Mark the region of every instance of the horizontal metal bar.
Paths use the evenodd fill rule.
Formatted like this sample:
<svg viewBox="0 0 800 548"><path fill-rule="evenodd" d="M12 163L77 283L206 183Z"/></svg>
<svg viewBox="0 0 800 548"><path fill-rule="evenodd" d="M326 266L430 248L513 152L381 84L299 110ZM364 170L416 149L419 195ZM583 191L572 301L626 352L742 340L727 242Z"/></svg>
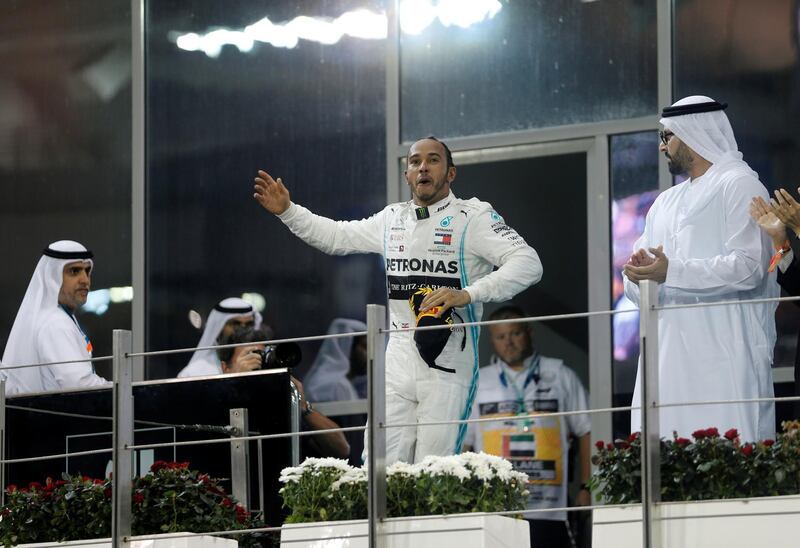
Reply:
<svg viewBox="0 0 800 548"><path fill-rule="evenodd" d="M614 310L609 310L586 312L549 315L481 321L459 323L452 326L447 324L432 326L385 329L380 331L384 333L394 333L448 329L456 327L483 326L515 323L536 322L554 320L587 318L599 316L612 316L620 314L638 313L639 309Z"/></svg>
<svg viewBox="0 0 800 548"><path fill-rule="evenodd" d="M546 418L580 415L585 415L626 411L639 410L640 407L625 406L617 407L558 412L541 412L529 414L504 417L492 417L473 419L460 419L441 421L430 421L411 423L383 424L378 425L382 428L388 428L411 427L441 425L451 425L481 423L496 422L504 422L542 418Z"/></svg>
<svg viewBox="0 0 800 548"><path fill-rule="evenodd" d="M656 407L670 407L693 406L716 405L732 404L751 403L774 402L777 403L800 401L800 396L789 396L785 397L772 397L756 398L742 399L720 400L715 400L688 402L659 403Z"/></svg>
<svg viewBox="0 0 800 548"><path fill-rule="evenodd" d="M17 369L37 367L45 366L80 363L91 362L111 361L114 356L103 356L101 357L72 360L49 362L20 365L3 365L0 370Z"/></svg>
<svg viewBox="0 0 800 548"><path fill-rule="evenodd" d="M229 437L218 439L214 439L194 440L178 442L168 442L152 444L126 446L126 449L135 450L160 448L163 447L172 447L224 443L228 443L236 441L250 441L270 439L276 439L299 436L311 436L339 432L349 432L362 431L366 430L367 426L357 426L353 427L349 427L297 432L290 432L275 434L249 436Z"/></svg>
<svg viewBox="0 0 800 548"><path fill-rule="evenodd" d="M291 342L302 342L352 337L365 336L367 331L354 332L291 338L249 342L199 347L189 347L177 349L132 353L127 354L126 357L142 357L157 356L193 352L199 350L212 350L228 348L233 348L257 344L274 345Z"/></svg>
<svg viewBox="0 0 800 548"><path fill-rule="evenodd" d="M610 120L568 125L550 126L546 127L462 137L450 137L446 139L449 148L454 152L478 149L580 139L600 135L631 133L658 129L659 112L655 112L651 115L619 120ZM394 156L398 158L404 158L413 142L407 141L393 146Z"/></svg>
<svg viewBox="0 0 800 548"><path fill-rule="evenodd" d="M368 408L368 401L365 399L349 400L325 402L314 402L314 409L327 416L332 417L367 414Z"/></svg>
<svg viewBox="0 0 800 548"><path fill-rule="evenodd" d="M108 453L113 453L112 447L107 449L100 449L66 453L46 455L37 457L31 457L15 459L4 459L0 460L0 464L11 464L27 462L32 462L79 456Z"/></svg>
<svg viewBox="0 0 800 548"><path fill-rule="evenodd" d="M728 306L742 304L759 304L777 302L790 302L800 300L800 297L778 297L774 298L753 299L741 300L733 300L712 302L694 303L656 306L652 309L661 311L666 310L673 310L687 308L714 307L715 306Z"/></svg>

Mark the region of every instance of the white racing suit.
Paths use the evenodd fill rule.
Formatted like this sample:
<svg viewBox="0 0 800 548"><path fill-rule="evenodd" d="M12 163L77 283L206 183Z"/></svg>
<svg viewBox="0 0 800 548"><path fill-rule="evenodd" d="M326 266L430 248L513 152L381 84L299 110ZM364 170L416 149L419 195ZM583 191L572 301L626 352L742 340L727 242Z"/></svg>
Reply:
<svg viewBox="0 0 800 548"><path fill-rule="evenodd" d="M309 244L329 254L380 253L385 259L391 328L415 327L415 318L408 299L420 286L462 288L470 294L471 304L453 311L453 322L472 322L481 320L483 302L505 301L541 279L542 267L538 255L487 203L476 199L462 200L450 193L446 198L428 207L429 218L418 219L413 201L392 204L369 218L356 221L336 221L316 215L294 203L279 217L293 233ZM436 363L440 368L429 367L419 355L411 332L391 333L386 352L386 402L387 424L413 424L420 422L465 419L469 417L477 386L479 327L460 328L456 326ZM387 429L387 463L398 461L417 462L427 455L445 455L460 452L467 424Z"/></svg>

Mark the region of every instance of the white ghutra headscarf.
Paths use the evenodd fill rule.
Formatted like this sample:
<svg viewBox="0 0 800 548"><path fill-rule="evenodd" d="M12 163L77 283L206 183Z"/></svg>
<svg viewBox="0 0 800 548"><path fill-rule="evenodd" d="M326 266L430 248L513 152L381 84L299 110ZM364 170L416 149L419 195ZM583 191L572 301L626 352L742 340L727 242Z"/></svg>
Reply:
<svg viewBox="0 0 800 548"><path fill-rule="evenodd" d="M738 169L742 174L758 178L758 176L743 159L743 155L739 150L729 119L723 111L728 105L722 104L707 96L697 95L683 98L663 110L660 123L674 134L695 152L716 166L723 166L727 169Z"/></svg>
<svg viewBox="0 0 800 548"><path fill-rule="evenodd" d="M80 243L69 240L60 240L49 245L44 251L37 265L18 311L5 348L2 361L3 367L14 365L25 365L39 362L36 344L37 330L44 316L59 307L58 299L63 280L63 272L65 265L79 261L88 262L93 266L93 254ZM39 368L23 368L4 371L5 377L16 385L35 388L41 383Z"/></svg>
<svg viewBox="0 0 800 548"><path fill-rule="evenodd" d="M202 348L215 345L225 325L230 319L242 316L250 316L254 317L255 329L261 328L262 315L248 302L240 298L226 298L218 303L210 313L208 317L204 331L197 346ZM201 361L220 364L215 350L196 350L192 356L188 365Z"/></svg>

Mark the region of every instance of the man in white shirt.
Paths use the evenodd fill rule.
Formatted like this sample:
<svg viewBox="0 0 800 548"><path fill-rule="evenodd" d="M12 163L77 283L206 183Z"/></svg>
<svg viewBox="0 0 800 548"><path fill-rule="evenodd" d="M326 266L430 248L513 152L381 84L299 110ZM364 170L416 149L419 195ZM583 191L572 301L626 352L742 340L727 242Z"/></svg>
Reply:
<svg viewBox="0 0 800 548"><path fill-rule="evenodd" d="M661 193L649 211L643 236L634 244L634 253L623 269L626 297L639 304L639 281L652 280L659 283L659 305L691 304L778 297L779 291L774 274L767 273L772 253L770 242L750 217L749 208L753 196L769 197L757 174L742 159L729 120L722 110L727 107L706 96L690 96L663 110L660 150L666 155L671 173L689 175L689 179ZM763 303L674 309L659 311L659 396L661 404L773 397L771 361L776 337L774 317L775 303ZM775 437L774 402L661 407L660 412L660 433L668 437L674 431L685 438L701 428L738 429L744 442ZM640 431L640 411L631 414L631 431ZM638 374L631 405L640 406L640 383Z"/></svg>
<svg viewBox="0 0 800 548"><path fill-rule="evenodd" d="M108 385L108 381L95 374L92 362L86 361L76 363L12 369L8 366L78 360L87 360L92 357L92 343L78 323L75 313L86 301L91 284L92 260L93 254L82 245L73 241L63 240L49 244L38 263L18 312L7 342L2 362L7 382L6 395L12 395L74 388Z"/></svg>
<svg viewBox="0 0 800 548"><path fill-rule="evenodd" d="M572 415L564 417L550 417L543 415L532 419L470 423L466 443L471 449L501 456L510 460L516 469L527 474L530 478L528 508L535 509L567 507L568 456L571 439L576 439L578 446L578 465L576 474L581 484L575 502L578 507L590 504L590 494L586 488L591 472L590 420L588 415ZM588 395L576 374L559 359L543 356L533 349L530 324L519 322L490 325L489 330L496 359L490 364L481 368L477 394L471 418L510 417L539 413L586 410L588 406ZM531 524L532 546L547 548L564 548L571 546L566 514L563 510L526 515ZM525 313L516 306L505 306L492 313L489 320L501 320L525 317Z"/></svg>

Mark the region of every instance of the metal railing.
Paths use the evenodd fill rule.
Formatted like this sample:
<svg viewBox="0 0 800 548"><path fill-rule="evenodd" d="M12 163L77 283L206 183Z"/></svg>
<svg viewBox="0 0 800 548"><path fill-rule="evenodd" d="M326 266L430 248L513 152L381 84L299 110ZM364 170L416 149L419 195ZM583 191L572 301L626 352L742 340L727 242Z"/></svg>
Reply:
<svg viewBox="0 0 800 548"><path fill-rule="evenodd" d="M648 548L660 548L659 520L660 484L659 456L660 446L659 408L687 405L723 405L741 403L800 401L800 397L760 398L660 403L658 396L658 311L696 307L800 300L800 298L761 299L680 305L657 306L657 283L644 281L640 285L640 297L641 407L621 406L572 411L540 412L504 417L488 417L472 419L386 424L385 361L386 336L391 333L414 331L416 328L386 329L386 308L378 305L367 305L367 332L283 339L264 343L313 341L366 335L368 359L368 413L371 425L299 432L297 428L285 433L232 436L224 439L215 438L157 443L134 444L133 437L135 423L131 374L131 358L194 352L194 348L132 353L130 331L114 330L112 356L95 358L91 361L113 360L113 432L111 448L11 459L5 459L5 427L6 403L3 386L0 382L0 465L112 452L113 467L112 486L113 493L111 542L114 547L126 546L133 540L251 533L272 533L281 531L281 527L273 527L194 533L131 536L131 482L134 451L157 448L246 442L319 435L340 432L366 431L368 494L368 538L370 548L386 547L385 524L397 521L430 519L426 516L386 518L386 432L388 428L419 427L531 420L535 418L639 411L641 415L642 479L642 503L621 505L597 505L449 515L454 518L482 515L501 515L534 516L539 513L556 511L571 512L613 507L642 507L643 545ZM610 310L468 323L464 327L594 317L636 312L636 310ZM11 367L16 368L77 363L73 360ZM231 348L255 343L209 346L205 349ZM419 328L419 330L450 329L445 325ZM294 528L313 527L313 524L296 524ZM23 408L28 411L50 411ZM109 417L94 417L105 421Z"/></svg>

